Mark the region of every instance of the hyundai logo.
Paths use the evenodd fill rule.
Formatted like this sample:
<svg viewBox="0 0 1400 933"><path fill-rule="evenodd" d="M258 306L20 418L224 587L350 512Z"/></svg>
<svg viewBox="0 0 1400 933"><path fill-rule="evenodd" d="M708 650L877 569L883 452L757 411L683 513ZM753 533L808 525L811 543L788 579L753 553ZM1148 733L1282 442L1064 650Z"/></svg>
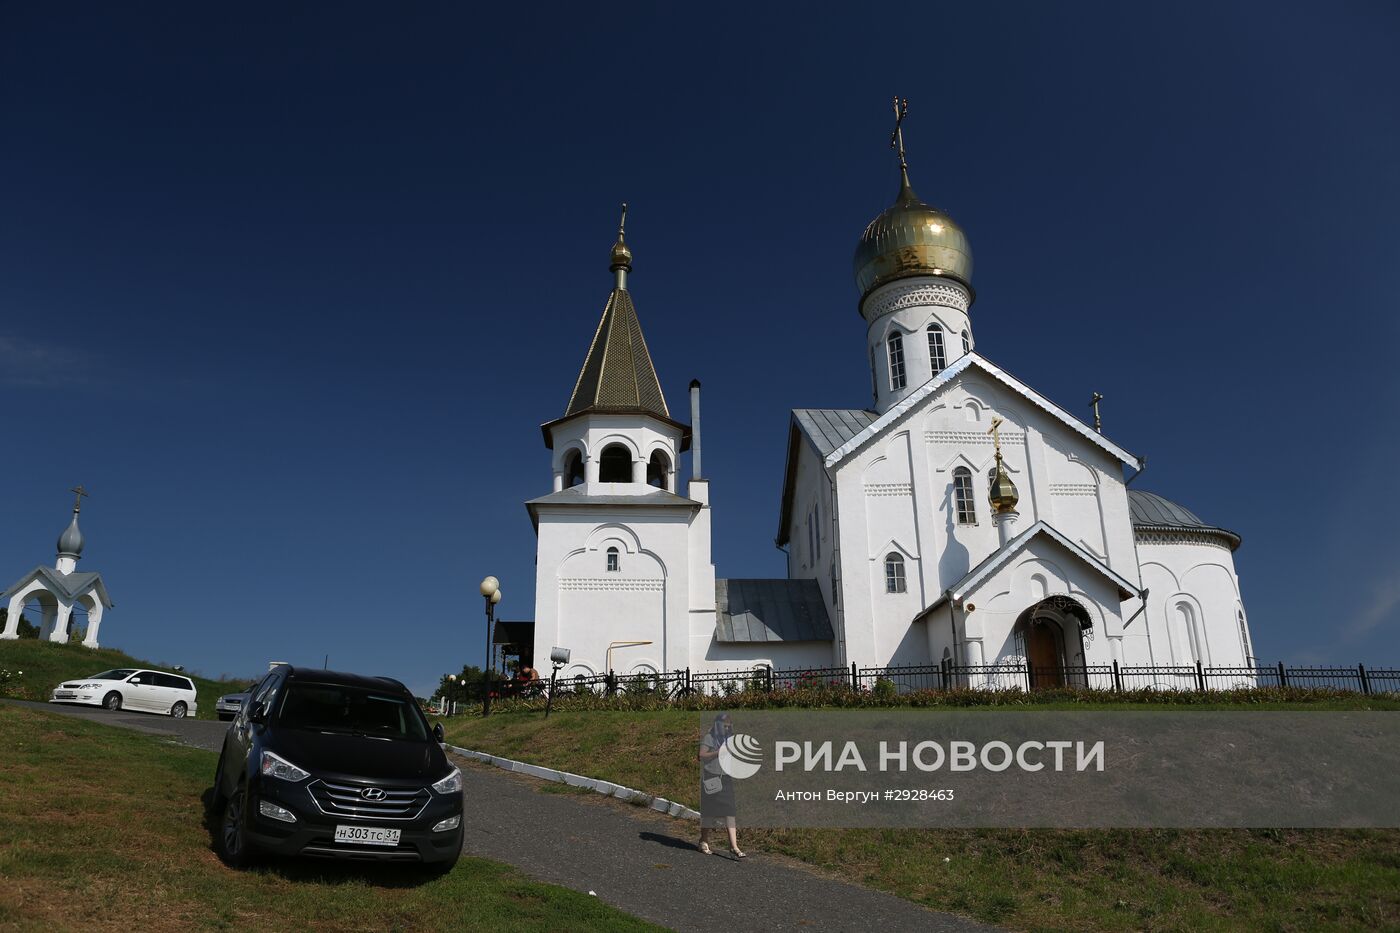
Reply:
<svg viewBox="0 0 1400 933"><path fill-rule="evenodd" d="M364 799L374 801L380 801L384 799L386 795L384 790L376 787L369 787L362 790L361 795Z"/></svg>

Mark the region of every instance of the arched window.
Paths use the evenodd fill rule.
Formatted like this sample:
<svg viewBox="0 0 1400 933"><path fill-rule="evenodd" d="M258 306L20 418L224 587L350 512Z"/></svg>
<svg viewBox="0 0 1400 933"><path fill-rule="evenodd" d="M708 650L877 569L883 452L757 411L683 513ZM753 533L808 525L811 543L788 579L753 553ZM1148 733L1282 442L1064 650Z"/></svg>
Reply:
<svg viewBox="0 0 1400 933"><path fill-rule="evenodd" d="M964 355L971 352L971 343L969 331L965 329L961 332L961 337Z"/></svg>
<svg viewBox="0 0 1400 933"><path fill-rule="evenodd" d="M585 479L583 460L581 453L576 449L570 451L566 456L564 464L564 476L563 485L565 489L584 483Z"/></svg>
<svg viewBox="0 0 1400 933"><path fill-rule="evenodd" d="M599 476L599 481L606 483L627 483L632 481L632 457L630 451L624 446L620 444L612 444L603 450L600 457Z"/></svg>
<svg viewBox="0 0 1400 933"><path fill-rule="evenodd" d="M647 472L647 485L662 489L667 489L670 469L670 461L667 455L662 451L658 450L653 453L648 463Z"/></svg>
<svg viewBox="0 0 1400 933"><path fill-rule="evenodd" d="M931 366L931 373L936 376L946 365L946 357L943 328L938 324L934 323L927 327L927 337Z"/></svg>
<svg viewBox="0 0 1400 933"><path fill-rule="evenodd" d="M619 551L617 547L613 546L608 548L606 552L606 568L608 572L618 572L620 569L619 556Z"/></svg>
<svg viewBox="0 0 1400 933"><path fill-rule="evenodd" d="M902 555L896 552L892 552L887 555L885 563L886 593L906 593L906 582L904 561Z"/></svg>
<svg viewBox="0 0 1400 933"><path fill-rule="evenodd" d="M953 481L954 503L956 511L957 524L974 525L977 523L971 473L967 468L961 466L954 469L953 474Z"/></svg>
<svg viewBox="0 0 1400 933"><path fill-rule="evenodd" d="M1204 660L1199 642L1195 622L1195 614L1193 608L1187 602L1179 602L1175 607L1181 624L1185 631L1189 656L1186 660L1193 663Z"/></svg>
<svg viewBox="0 0 1400 933"><path fill-rule="evenodd" d="M1252 649L1249 640L1245 617L1242 609L1237 609L1237 619L1241 644L1244 658L1246 663L1250 663L1252 659Z"/></svg>
<svg viewBox="0 0 1400 933"><path fill-rule="evenodd" d="M887 347L889 360L890 380L891 390L902 390L906 385L906 379L902 335L894 331L887 339Z"/></svg>

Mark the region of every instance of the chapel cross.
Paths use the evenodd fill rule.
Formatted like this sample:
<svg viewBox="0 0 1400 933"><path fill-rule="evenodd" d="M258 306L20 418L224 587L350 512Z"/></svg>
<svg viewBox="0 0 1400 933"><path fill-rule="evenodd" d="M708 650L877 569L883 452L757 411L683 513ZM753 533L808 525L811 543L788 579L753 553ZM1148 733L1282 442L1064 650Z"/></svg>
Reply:
<svg viewBox="0 0 1400 933"><path fill-rule="evenodd" d="M627 209L627 205L624 201L621 206L621 217L619 225L619 241L623 239Z"/></svg>
<svg viewBox="0 0 1400 933"><path fill-rule="evenodd" d="M906 98L902 100L896 96L893 100L893 109L896 119L896 124L891 136L890 148L898 150L899 162L901 171L907 173L907 164L902 136L902 123L907 114L908 102Z"/></svg>
<svg viewBox="0 0 1400 933"><path fill-rule="evenodd" d="M1090 406L1092 407L1094 415L1094 429L1102 434L1101 419L1099 404L1104 398L1100 393L1094 392L1091 398Z"/></svg>
<svg viewBox="0 0 1400 933"><path fill-rule="evenodd" d="M75 494L75 502L73 510L75 514L79 512L81 507L81 499L90 495L81 484L69 490Z"/></svg>
<svg viewBox="0 0 1400 933"><path fill-rule="evenodd" d="M999 428L1003 423L1003 419L999 417L994 417L991 423L991 427L987 433L993 434L996 456L999 460L1001 456L999 438Z"/></svg>

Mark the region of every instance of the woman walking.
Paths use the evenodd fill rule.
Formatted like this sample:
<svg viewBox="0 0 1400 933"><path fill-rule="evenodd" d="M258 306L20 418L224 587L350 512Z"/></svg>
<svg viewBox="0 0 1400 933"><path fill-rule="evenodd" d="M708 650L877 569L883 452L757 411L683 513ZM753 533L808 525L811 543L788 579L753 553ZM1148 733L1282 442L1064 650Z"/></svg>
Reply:
<svg viewBox="0 0 1400 933"><path fill-rule="evenodd" d="M701 823L699 849L703 854L713 854L708 841L711 829L726 828L731 851L737 860L747 857L737 844L736 811L732 779L722 769L719 762L720 750L733 730L730 714L726 712L716 716L709 730L702 738L697 758L701 763Z"/></svg>

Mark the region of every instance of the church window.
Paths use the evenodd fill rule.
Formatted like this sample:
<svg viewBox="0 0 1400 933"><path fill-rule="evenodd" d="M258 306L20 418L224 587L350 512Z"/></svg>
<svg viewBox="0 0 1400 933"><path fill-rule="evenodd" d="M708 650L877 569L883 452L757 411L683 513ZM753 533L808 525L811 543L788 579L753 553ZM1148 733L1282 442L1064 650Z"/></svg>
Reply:
<svg viewBox="0 0 1400 933"><path fill-rule="evenodd" d="M872 399L878 399L878 388L875 359L875 348L872 346L870 350L870 365L872 381Z"/></svg>
<svg viewBox="0 0 1400 933"><path fill-rule="evenodd" d="M977 523L971 473L967 468L959 466L953 472L953 488L957 522L960 524L973 525Z"/></svg>
<svg viewBox="0 0 1400 933"><path fill-rule="evenodd" d="M620 443L607 446L601 453L599 471L599 481L606 483L626 483L632 481L632 457L630 451Z"/></svg>
<svg viewBox="0 0 1400 933"><path fill-rule="evenodd" d="M887 346L889 358L890 382L892 390L902 390L906 385L906 378L902 337L898 332L890 334L887 340Z"/></svg>
<svg viewBox="0 0 1400 933"><path fill-rule="evenodd" d="M1241 644L1245 661L1249 663L1253 657L1248 635L1246 621L1242 608L1237 611L1237 619Z"/></svg>
<svg viewBox="0 0 1400 933"><path fill-rule="evenodd" d="M606 568L608 572L618 572L620 568L619 559L619 552L617 547L608 547L606 554Z"/></svg>
<svg viewBox="0 0 1400 933"><path fill-rule="evenodd" d="M577 450L572 450L566 456L564 466L564 488L569 488L584 483L585 479L583 460L581 453Z"/></svg>
<svg viewBox="0 0 1400 933"><path fill-rule="evenodd" d="M971 352L971 345L970 334L965 328L961 333L961 337L964 354Z"/></svg>
<svg viewBox="0 0 1400 933"><path fill-rule="evenodd" d="M885 563L886 593L906 593L906 582L904 561L902 555L896 552L892 552L887 555Z"/></svg>
<svg viewBox="0 0 1400 933"><path fill-rule="evenodd" d="M931 373L936 376L946 365L946 357L943 330L939 324L933 323L927 329L927 336L931 367Z"/></svg>
<svg viewBox="0 0 1400 933"><path fill-rule="evenodd" d="M808 541L808 550L809 566L815 566L816 550L815 535L813 517L809 512L806 521L806 525Z"/></svg>
<svg viewBox="0 0 1400 933"><path fill-rule="evenodd" d="M653 453L649 461L647 471L647 485L662 489L667 489L670 469L670 461L665 453L659 450Z"/></svg>
<svg viewBox="0 0 1400 933"><path fill-rule="evenodd" d="M813 506L813 520L814 536L813 540L814 554L820 558L820 535L821 531L820 516L820 504L818 499Z"/></svg>
<svg viewBox="0 0 1400 933"><path fill-rule="evenodd" d="M1195 614L1191 605L1185 602L1180 602L1175 606L1181 624L1185 631L1187 647L1189 651L1189 656L1186 660L1193 663L1204 660L1201 650L1195 619Z"/></svg>

